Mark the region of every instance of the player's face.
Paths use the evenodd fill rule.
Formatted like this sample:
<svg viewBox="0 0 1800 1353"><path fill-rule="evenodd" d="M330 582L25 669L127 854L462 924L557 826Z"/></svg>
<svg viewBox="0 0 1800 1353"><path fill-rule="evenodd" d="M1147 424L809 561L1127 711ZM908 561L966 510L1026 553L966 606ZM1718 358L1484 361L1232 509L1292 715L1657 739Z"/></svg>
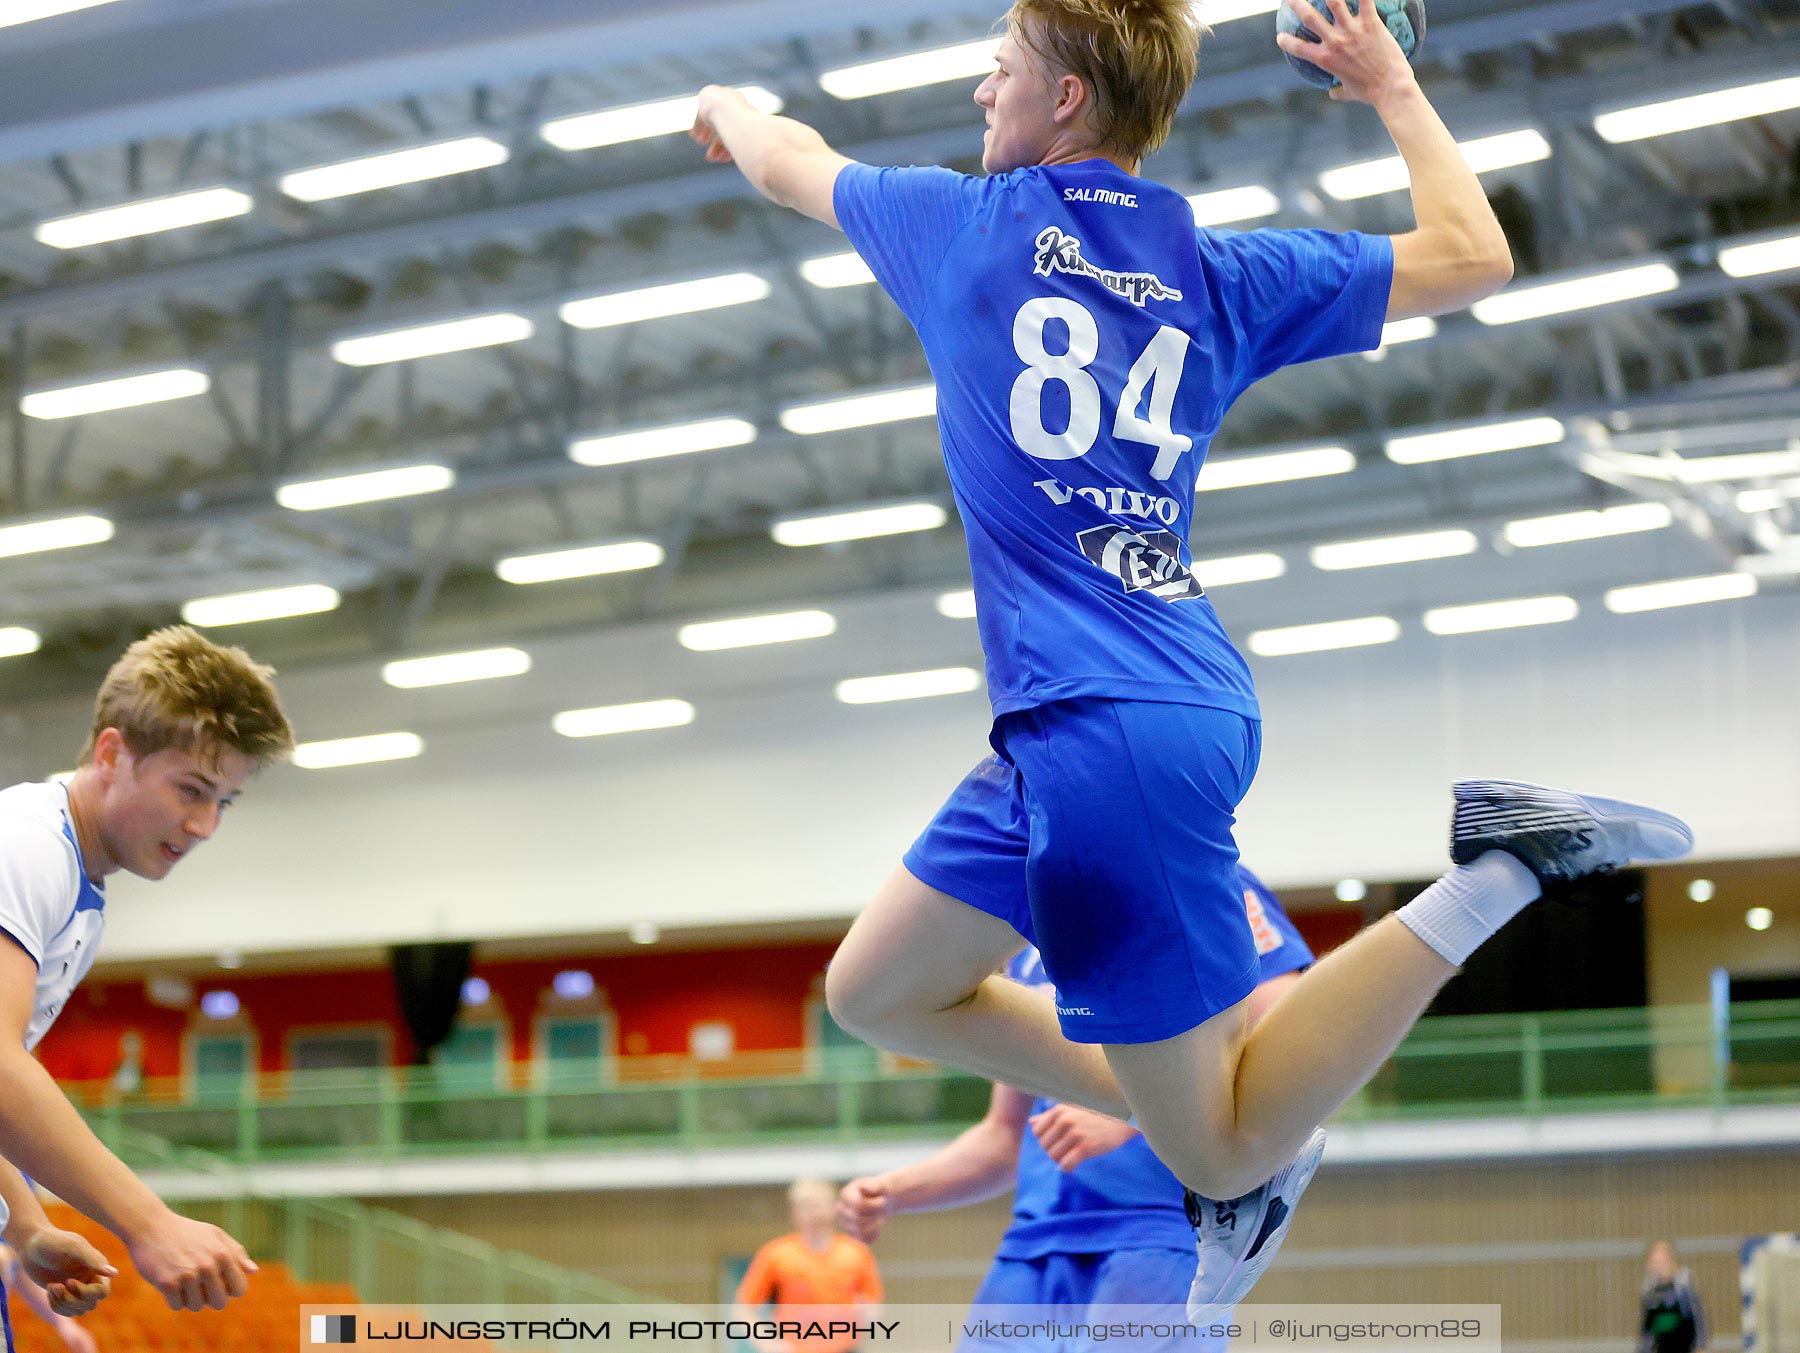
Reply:
<svg viewBox="0 0 1800 1353"><path fill-rule="evenodd" d="M104 787L98 826L102 844L113 866L151 880L162 879L190 852L213 835L226 808L234 801L256 768L253 760L232 748L166 749L141 757L134 756L114 730L108 730L96 748L95 759Z"/></svg>
<svg viewBox="0 0 1800 1353"><path fill-rule="evenodd" d="M1059 128L1054 117L1058 92L1036 54L1009 32L998 47L996 71L984 80L973 98L985 111L987 126L983 149L983 170L994 175L1040 163L1048 152Z"/></svg>

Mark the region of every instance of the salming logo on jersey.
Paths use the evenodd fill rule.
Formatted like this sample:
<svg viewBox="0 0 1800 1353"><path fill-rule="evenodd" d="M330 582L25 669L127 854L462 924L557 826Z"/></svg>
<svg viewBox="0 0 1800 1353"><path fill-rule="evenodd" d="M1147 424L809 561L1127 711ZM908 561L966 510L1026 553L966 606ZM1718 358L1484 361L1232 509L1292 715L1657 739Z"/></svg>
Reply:
<svg viewBox="0 0 1800 1353"><path fill-rule="evenodd" d="M1108 289L1142 307L1150 300L1182 301L1183 294L1151 273L1116 272L1100 268L1083 257L1081 240L1052 225L1039 233L1035 241L1034 272L1046 277L1060 271L1098 281Z"/></svg>
<svg viewBox="0 0 1800 1353"><path fill-rule="evenodd" d="M1121 580L1126 592L1146 591L1170 603L1202 597L1203 588L1179 559L1180 540L1170 531L1138 532L1122 525L1105 525L1080 532L1076 538L1086 559Z"/></svg>

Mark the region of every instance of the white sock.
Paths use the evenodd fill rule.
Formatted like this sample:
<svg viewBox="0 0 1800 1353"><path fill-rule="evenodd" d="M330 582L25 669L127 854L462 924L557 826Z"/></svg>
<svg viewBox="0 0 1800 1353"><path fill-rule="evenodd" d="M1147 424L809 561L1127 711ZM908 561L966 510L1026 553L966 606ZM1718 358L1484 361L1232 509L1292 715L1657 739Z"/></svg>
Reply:
<svg viewBox="0 0 1800 1353"><path fill-rule="evenodd" d="M1541 893L1541 884L1525 865L1505 851L1490 850L1468 865L1457 866L1394 914L1434 951L1458 967L1464 964L1473 951Z"/></svg>

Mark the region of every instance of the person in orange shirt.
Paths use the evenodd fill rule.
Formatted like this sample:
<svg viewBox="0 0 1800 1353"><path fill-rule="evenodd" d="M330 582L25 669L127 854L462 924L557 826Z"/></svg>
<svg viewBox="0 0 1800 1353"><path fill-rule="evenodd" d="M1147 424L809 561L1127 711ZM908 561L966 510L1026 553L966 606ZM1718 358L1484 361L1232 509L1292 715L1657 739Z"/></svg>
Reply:
<svg viewBox="0 0 1800 1353"><path fill-rule="evenodd" d="M740 1311L753 1315L772 1302L776 1319L840 1324L846 1321L867 1324L884 1296L875 1257L867 1245L836 1230L837 1188L829 1181L804 1177L791 1184L788 1195L795 1232L768 1241L757 1251L735 1296ZM846 1353L859 1343L854 1334L840 1331L830 1336L756 1342L767 1353L784 1353L789 1348L809 1353Z"/></svg>

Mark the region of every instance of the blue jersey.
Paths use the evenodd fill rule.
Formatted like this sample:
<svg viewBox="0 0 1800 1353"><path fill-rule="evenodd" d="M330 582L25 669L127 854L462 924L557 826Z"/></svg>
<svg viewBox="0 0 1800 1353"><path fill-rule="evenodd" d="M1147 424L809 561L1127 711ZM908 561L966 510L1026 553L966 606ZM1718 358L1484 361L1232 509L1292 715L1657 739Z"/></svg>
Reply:
<svg viewBox="0 0 1800 1353"><path fill-rule="evenodd" d="M1193 1236L1183 1208L1184 1187L1140 1137L1064 1173L1027 1127L1021 1142L1013 1220L996 1253L1002 1259L1036 1259L1048 1254L1099 1253L1124 1249L1191 1248ZM1312 952L1272 893L1248 869L1238 867L1260 961L1260 982L1303 968L1313 961ZM1030 986L1050 984L1036 950L1028 947L1010 963L1007 975ZM1040 1099L1033 1105L1033 1115L1049 1110L1055 1101Z"/></svg>
<svg viewBox="0 0 1800 1353"><path fill-rule="evenodd" d="M977 178L942 169L847 166L835 181L834 209L850 241L917 330L936 381L939 429L951 484L967 534L988 684L995 715L1077 695L1197 704L1258 716L1251 678L1190 571L1189 537L1194 480L1227 407L1254 381L1283 365L1377 346L1391 286L1393 249L1387 237L1308 231L1198 231L1183 197L1098 159Z"/></svg>

